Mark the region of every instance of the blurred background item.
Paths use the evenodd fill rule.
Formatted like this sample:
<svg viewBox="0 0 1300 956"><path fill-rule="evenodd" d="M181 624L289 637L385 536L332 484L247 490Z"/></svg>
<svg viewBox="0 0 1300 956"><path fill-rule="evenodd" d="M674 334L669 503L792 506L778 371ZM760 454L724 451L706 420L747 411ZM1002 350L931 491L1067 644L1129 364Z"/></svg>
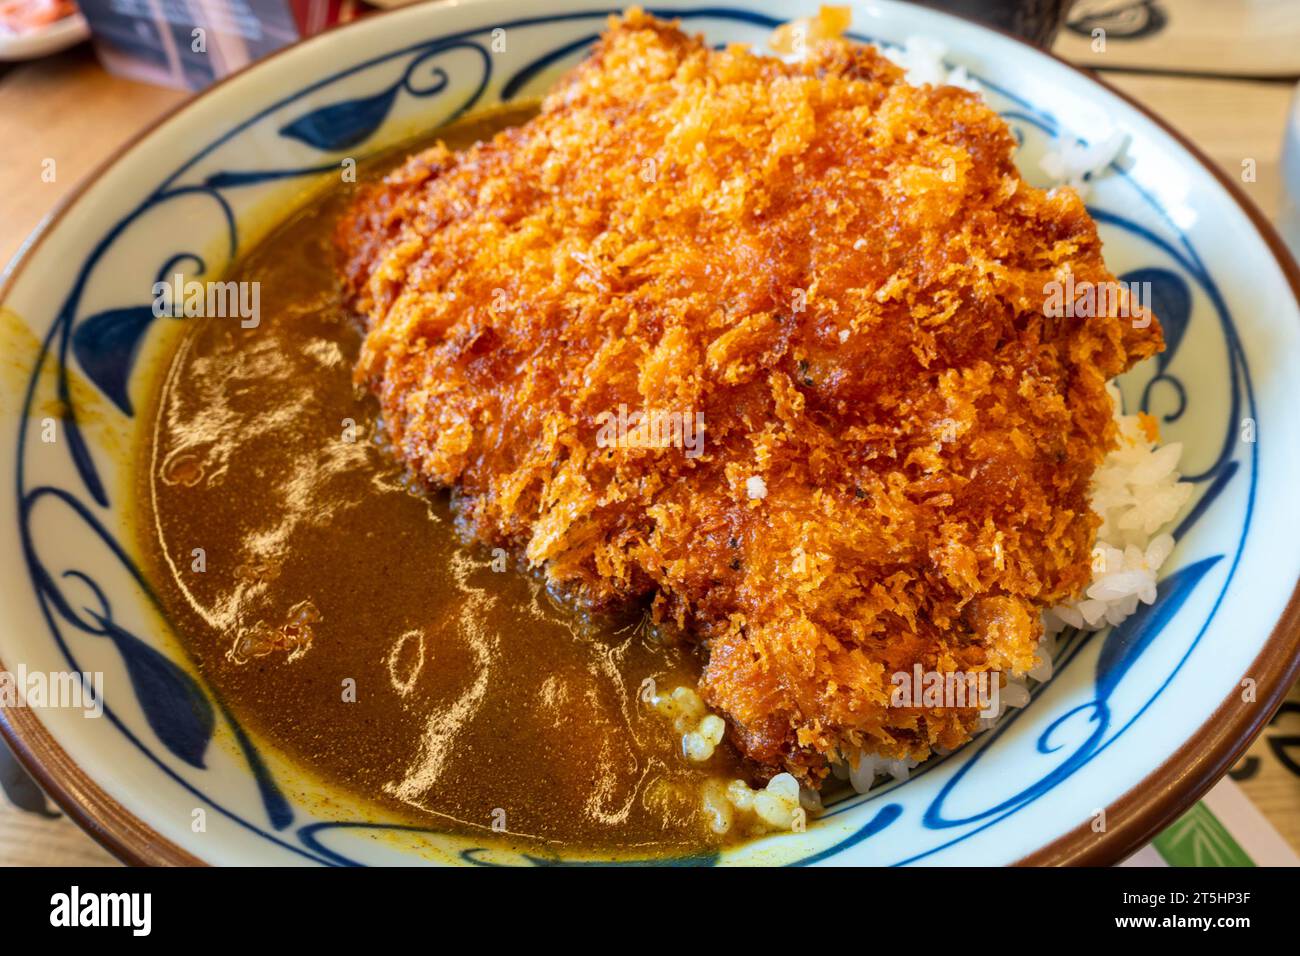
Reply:
<svg viewBox="0 0 1300 956"><path fill-rule="evenodd" d="M91 33L74 0L0 0L0 62L33 59L63 50L86 39Z"/></svg>
<svg viewBox="0 0 1300 956"><path fill-rule="evenodd" d="M95 49L102 63L111 72L159 85L198 90L274 51L338 23L349 22L371 9L362 0L79 0L92 32Z"/></svg>
<svg viewBox="0 0 1300 956"><path fill-rule="evenodd" d="M1300 261L1300 86L1297 86L1292 97L1290 111L1282 147L1283 200L1279 216L1279 228L1293 255Z"/></svg>
<svg viewBox="0 0 1300 956"><path fill-rule="evenodd" d="M1104 55L1104 69L1185 75L1205 75L1285 79L1300 76L1300 3L1295 0L1077 0L1053 51L1071 61L1097 68L1099 51Z"/></svg>
<svg viewBox="0 0 1300 956"><path fill-rule="evenodd" d="M911 0L919 5L963 16L1012 34L1044 49L1050 48L1075 0Z"/></svg>

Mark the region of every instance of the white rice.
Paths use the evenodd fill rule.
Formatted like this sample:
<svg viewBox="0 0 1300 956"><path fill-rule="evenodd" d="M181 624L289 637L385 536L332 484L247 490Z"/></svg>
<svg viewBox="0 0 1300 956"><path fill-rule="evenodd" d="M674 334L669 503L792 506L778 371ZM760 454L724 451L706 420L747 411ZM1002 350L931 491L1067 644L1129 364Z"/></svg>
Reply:
<svg viewBox="0 0 1300 956"><path fill-rule="evenodd" d="M703 803L710 827L715 833L724 834L737 827L754 836L767 832L803 829L810 813L821 812L820 794L800 786L790 773L782 773L773 777L763 789L753 790L741 779L726 781L716 778L706 782L703 789Z"/></svg>
<svg viewBox="0 0 1300 956"><path fill-rule="evenodd" d="M929 84L936 87L946 85L959 87L978 94L982 92L979 83L968 74L964 65L949 69L943 60L948 51L946 45L934 38L914 35L906 38L902 47L878 47L881 53L905 71L905 81L914 86Z"/></svg>
<svg viewBox="0 0 1300 956"><path fill-rule="evenodd" d="M1149 604L1155 600L1157 574L1175 544L1165 529L1192 496L1192 485L1180 482L1176 468L1183 448L1179 442L1159 446L1147 438L1138 416L1121 414L1118 391L1112 384L1111 393L1116 405L1115 419L1120 430L1119 447L1110 453L1093 478L1092 509L1103 518L1094 551L1092 582L1082 598L1050 610L1045 617L1045 628L1053 634L1068 626L1091 631L1120 623L1137 609L1139 602Z"/></svg>
<svg viewBox="0 0 1300 956"><path fill-rule="evenodd" d="M1072 187L1082 197L1086 198L1092 181L1104 174L1111 164L1117 160L1128 144L1129 136L1121 131L1115 131L1089 145L1079 141L1046 153L1040 158L1039 166L1054 182Z"/></svg>

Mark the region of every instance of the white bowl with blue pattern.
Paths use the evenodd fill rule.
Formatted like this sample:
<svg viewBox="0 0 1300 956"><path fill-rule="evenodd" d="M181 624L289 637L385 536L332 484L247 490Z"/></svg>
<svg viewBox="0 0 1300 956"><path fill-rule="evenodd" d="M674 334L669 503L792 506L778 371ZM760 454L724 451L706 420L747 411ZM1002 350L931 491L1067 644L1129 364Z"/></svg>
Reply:
<svg viewBox="0 0 1300 956"><path fill-rule="evenodd" d="M216 277L315 181L336 174L343 157L362 157L473 109L542 93L558 71L579 60L613 10L592 0L480 0L405 7L301 43L221 83L152 129L76 192L10 266L1 295L9 372L0 383L0 451L15 521L0 527L0 668L104 673L105 713L98 720L71 709L15 708L0 713L5 735L59 803L112 849L131 861L314 864L566 862L507 853L478 841L385 824L343 801L326 817L242 729L158 622L148 586L131 553L132 445L152 361L166 337L145 293L160 276ZM1197 490L1179 523L1157 602L1112 631L1071 638L1030 705L956 754L929 762L909 779L836 804L805 833L775 836L690 863L998 864L1016 862L1112 862L1134 849L1221 775L1260 730L1296 675L1300 520L1291 485L1300 470L1300 314L1297 269L1242 192L1154 119L1082 73L1007 37L932 11L891 2L854 3L854 35L891 44L919 34L943 41L1021 138L1021 169L1042 186L1037 159L1048 149L1122 130L1128 149L1088 195L1114 273L1151 282L1169 348L1122 380L1127 409L1144 408L1159 419L1164 439L1184 442L1183 470ZM777 23L816 11L813 3L743 2L655 6L715 42L763 42ZM493 48L493 30L505 30L504 50Z"/></svg>

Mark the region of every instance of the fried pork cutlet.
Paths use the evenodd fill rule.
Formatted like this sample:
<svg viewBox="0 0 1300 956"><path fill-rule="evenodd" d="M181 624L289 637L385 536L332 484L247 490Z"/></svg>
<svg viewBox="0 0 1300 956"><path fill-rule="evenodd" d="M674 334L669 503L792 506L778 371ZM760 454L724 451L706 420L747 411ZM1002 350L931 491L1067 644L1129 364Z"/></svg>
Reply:
<svg viewBox="0 0 1300 956"><path fill-rule="evenodd" d="M865 751L916 758L965 742L977 719L974 709L890 707L891 675L900 671L1024 671L1034 666L1042 609L1078 595L1088 581L1097 519L1089 509L1089 480L1115 437L1105 382L1163 347L1155 320L1048 317L1044 285L1073 272L1075 283L1111 283L1095 226L1075 192L1031 189L1013 166L1014 141L1003 121L969 91L907 85L899 69L869 47L821 39L795 64L734 47L721 51L635 9L611 24L589 58L560 81L535 119L460 154L435 145L367 191L339 230L345 286L369 327L356 376L376 391L394 448L430 486L455 489L466 531L488 544L516 549L559 590L590 607L644 599L697 640L707 661L700 689L762 776L784 768L815 784L837 756ZM599 441L603 424L619 409L704 416L703 454Z"/></svg>

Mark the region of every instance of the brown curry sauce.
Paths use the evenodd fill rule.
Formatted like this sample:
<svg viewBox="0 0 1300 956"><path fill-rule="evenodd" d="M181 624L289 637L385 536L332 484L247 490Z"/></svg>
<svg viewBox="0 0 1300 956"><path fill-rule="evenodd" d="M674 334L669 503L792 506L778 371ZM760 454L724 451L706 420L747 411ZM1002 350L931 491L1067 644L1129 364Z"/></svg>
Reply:
<svg viewBox="0 0 1300 956"><path fill-rule="evenodd" d="M354 189L344 185L312 200L241 259L227 279L260 283L260 323L251 329L230 318L192 318L163 372L155 398L153 433L144 444L139 532L147 568L167 617L201 673L254 738L327 783L418 825L518 844L606 854L677 854L717 842L700 811L699 786L707 777L740 777L739 761L725 745L702 767L686 763L672 728L637 697L647 677L663 692L699 679L694 655L634 613L624 618L590 618L555 603L534 577L457 538L449 498L416 488L385 449L375 401L352 385L360 328L342 304L329 238ZM517 109L464 120L439 132L448 145L459 149L527 116ZM373 163L362 178L396 162L395 155Z"/></svg>

